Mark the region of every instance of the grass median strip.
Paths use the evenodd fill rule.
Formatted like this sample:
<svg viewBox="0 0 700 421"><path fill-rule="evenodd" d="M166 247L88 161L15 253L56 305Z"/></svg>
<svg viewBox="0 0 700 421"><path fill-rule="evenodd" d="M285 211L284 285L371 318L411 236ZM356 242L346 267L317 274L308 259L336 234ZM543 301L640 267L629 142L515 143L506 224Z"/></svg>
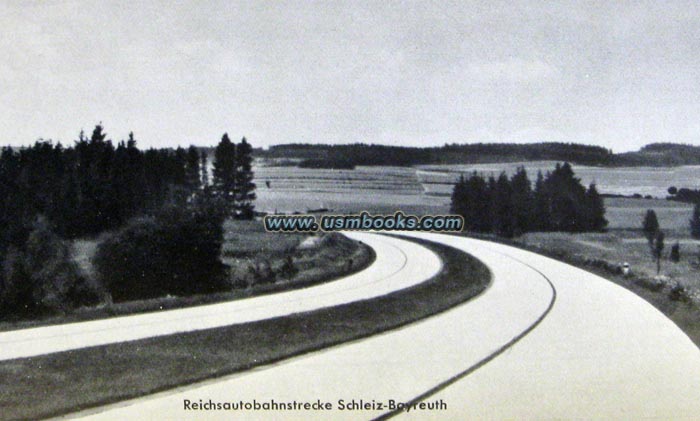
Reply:
<svg viewBox="0 0 700 421"><path fill-rule="evenodd" d="M441 272L431 279L419 285L381 297L295 315L239 325L78 350L0 363L0 376L3 380L0 392L0 405L4 418L13 419L39 418L63 414L86 408L107 404L237 372L392 329L446 310L481 293L490 284L489 270L474 258L452 248L420 240L414 240L438 253L445 263Z"/></svg>

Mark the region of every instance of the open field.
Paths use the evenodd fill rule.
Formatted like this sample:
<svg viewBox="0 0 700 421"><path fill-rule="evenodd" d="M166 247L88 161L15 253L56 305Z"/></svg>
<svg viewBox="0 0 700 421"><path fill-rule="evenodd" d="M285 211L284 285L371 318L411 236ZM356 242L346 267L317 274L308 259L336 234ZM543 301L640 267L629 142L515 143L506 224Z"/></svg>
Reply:
<svg viewBox="0 0 700 421"><path fill-rule="evenodd" d="M454 249L423 242L427 246L437 252L445 263L441 271L433 278L416 286L377 298L290 316L216 329L193 332L10 361L0 362L0 377L17 379L6 383L0 391L0 406L3 410L3 416L11 419L46 417L113 402L232 373L391 329L448 309L475 296L485 289L490 279L488 269L476 260Z"/></svg>
<svg viewBox="0 0 700 421"><path fill-rule="evenodd" d="M648 209L653 209L657 215L661 229L668 233L674 233L674 235L683 237L689 235L689 222L692 212L692 205L663 199L608 198L604 198L604 203L606 207L606 217L609 221L608 228L613 229L640 229L645 214Z"/></svg>
<svg viewBox="0 0 700 421"><path fill-rule="evenodd" d="M363 210L378 213L392 213L400 209L407 213L443 213L448 210L453 181L462 173L475 169L486 174L498 174L502 169L511 172L521 163L503 164L468 165L406 167L359 167L355 170L301 169L293 167L260 167L256 174L258 186L258 199L256 203L258 210L270 212L305 212L310 209L325 208L341 212L357 212ZM636 193L664 198L668 187L672 186L693 188L700 187L700 167L689 166L674 168L606 168L575 166L574 170L584 184L596 182L601 193L630 195ZM611 228L635 228L639 213L655 207L662 226L686 226L691 207L687 204L654 199L613 198L606 198L607 213ZM537 170L550 170L554 168L555 161L526 163L531 180L535 178ZM266 186L264 180L270 181L270 187Z"/></svg>
<svg viewBox="0 0 700 421"><path fill-rule="evenodd" d="M600 193L617 194L629 196L636 194L664 198L667 194L667 189L672 186L696 189L700 188L700 166L656 167L631 167L615 168L587 166L574 164L572 169L585 186L595 182ZM469 173L476 171L487 176L492 175L497 176L502 170L512 175L518 166L524 166L528 172L530 179L534 180L538 171L545 173L553 169L557 161L539 161L535 162L526 162L456 165L431 165L419 166L418 179L423 183L427 190L438 193L448 194L450 190L448 183L454 182L461 173Z"/></svg>

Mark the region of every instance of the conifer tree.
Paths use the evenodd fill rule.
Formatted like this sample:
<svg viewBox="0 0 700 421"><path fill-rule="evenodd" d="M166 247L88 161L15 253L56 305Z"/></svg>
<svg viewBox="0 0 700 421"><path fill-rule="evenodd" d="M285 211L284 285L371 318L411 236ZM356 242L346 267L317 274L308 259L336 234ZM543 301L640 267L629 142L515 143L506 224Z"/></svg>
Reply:
<svg viewBox="0 0 700 421"><path fill-rule="evenodd" d="M235 195L235 205L236 215L242 219L252 219L254 215L254 206L253 202L256 197L255 190L256 186L253 181L254 175L252 168L253 157L252 156L252 148L244 136L241 141L235 147L236 152L235 156L236 160L235 171L234 175L236 184Z"/></svg>
<svg viewBox="0 0 700 421"><path fill-rule="evenodd" d="M551 198L551 214L550 216L552 229L556 231L578 232L585 230L585 189L581 184L579 179L575 177L572 168L568 162L562 165L557 164L554 171L545 179L548 193Z"/></svg>
<svg viewBox="0 0 700 421"><path fill-rule="evenodd" d="M192 145L188 148L187 153L185 171L185 180L187 189L190 195L201 190L201 185L200 154L196 147Z"/></svg>
<svg viewBox="0 0 700 421"><path fill-rule="evenodd" d="M171 168L173 179L173 183L178 186L184 187L188 186L187 174L187 170L188 160L187 151L181 147L177 147L175 151L174 159L171 163Z"/></svg>
<svg viewBox="0 0 700 421"><path fill-rule="evenodd" d="M551 228L551 196L550 196L545 183L545 178L540 170L538 172L534 192L534 209L533 222L534 226L533 230L538 231L549 231Z"/></svg>
<svg viewBox="0 0 700 421"><path fill-rule="evenodd" d="M201 180L201 184L206 191L209 187L209 180L208 161L208 157L207 152L203 150L200 155L200 160Z"/></svg>
<svg viewBox="0 0 700 421"><path fill-rule="evenodd" d="M515 211L513 203L513 189L507 176L504 171L499 176L495 184L495 189L493 192L493 202L494 206L493 210L494 228L495 233L504 237L511 237L514 235L515 223Z"/></svg>
<svg viewBox="0 0 700 421"><path fill-rule="evenodd" d="M483 232L490 232L492 228L490 218L488 214L491 200L484 179L475 172L467 179L462 173L453 190L451 206L451 212L462 216L465 221L464 229L468 231Z"/></svg>
<svg viewBox="0 0 700 421"><path fill-rule="evenodd" d="M456 184L454 185L451 197L450 213L460 215L465 218L465 229L470 230L472 221L468 217L466 210L467 201L466 182L464 174L461 174Z"/></svg>
<svg viewBox="0 0 700 421"><path fill-rule="evenodd" d="M595 183L591 183L586 193L586 219L587 221L585 229L588 231L600 231L604 230L608 222L605 218L605 209L603 200L597 190Z"/></svg>
<svg viewBox="0 0 700 421"><path fill-rule="evenodd" d="M534 201L532 187L526 171L524 167L520 166L512 177L510 182L513 194L512 202L514 210L514 232L516 235L533 230L534 225L533 218L534 208Z"/></svg>
<svg viewBox="0 0 700 421"><path fill-rule="evenodd" d="M230 140L226 132L215 149L215 159L213 167L213 179L212 190L215 196L221 200L226 209L225 214L229 217L234 217L236 213L236 199L237 185L236 174L237 154L236 147Z"/></svg>
<svg viewBox="0 0 700 421"><path fill-rule="evenodd" d="M673 245L671 249L670 258L672 262L677 263L680 261L680 245L678 241L676 241Z"/></svg>
<svg viewBox="0 0 700 421"><path fill-rule="evenodd" d="M657 232L659 229L659 225L657 217L655 211L649 208L646 213L643 222L643 231L646 238L651 247Z"/></svg>
<svg viewBox="0 0 700 421"><path fill-rule="evenodd" d="M479 232L490 232L492 228L490 215L493 191L482 177L477 175L475 171L468 181L469 192L470 191L468 199L470 202L471 211L475 226L475 230Z"/></svg>

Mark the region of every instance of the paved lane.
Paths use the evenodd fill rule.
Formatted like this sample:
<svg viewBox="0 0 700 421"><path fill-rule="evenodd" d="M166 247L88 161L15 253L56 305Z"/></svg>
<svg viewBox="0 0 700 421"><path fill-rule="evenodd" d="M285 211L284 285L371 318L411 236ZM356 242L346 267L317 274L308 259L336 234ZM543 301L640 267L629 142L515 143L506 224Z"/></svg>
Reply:
<svg viewBox="0 0 700 421"><path fill-rule="evenodd" d="M532 253L484 241L422 233L414 236L438 241L472 253L487 264L494 274L494 284L477 298L447 312L391 332L233 376L81 414L94 419L162 418L176 419L368 419L387 414L387 410L339 410L339 401L362 400L375 408L377 402L408 401L474 367L480 367L425 399L447 403L447 409L438 412L412 411L398 416L419 419L684 419L700 417L700 351L672 322L643 300L620 287L584 271ZM194 402L262 402L321 401L333 404L333 411L241 412L184 410L185 399Z"/></svg>
<svg viewBox="0 0 700 421"><path fill-rule="evenodd" d="M466 368L479 363L532 327L551 307L554 296L551 286L538 272L485 247L467 241L463 248L478 255L492 270L495 283L476 299L436 316L393 331L232 376L173 391L163 393L76 415L93 419L233 419L369 419L387 412L371 402L407 401ZM216 411L196 412L184 410L185 399L197 403L200 399L204 402L268 402L273 399L277 402L329 402L334 408L330 411L294 411L276 412L256 411L236 412ZM340 410L340 400L354 400L371 404L369 410ZM440 418L461 418L458 401L449 401L447 411L437 413ZM422 259L405 248L409 261ZM431 239L446 241L451 238L432 234Z"/></svg>
<svg viewBox="0 0 700 421"><path fill-rule="evenodd" d="M467 419L655 419L661 420L700 419L700 351L680 329L651 305L625 289L590 273L542 256L510 247L468 240L473 246L498 251L542 271L553 283L557 292L556 304L541 324L510 350L470 375L431 397L452 403L452 410ZM445 419L438 413L408 414L408 418L425 419Z"/></svg>
<svg viewBox="0 0 700 421"><path fill-rule="evenodd" d="M429 250L414 243L395 238L383 237L365 233L351 233L350 237L363 241L375 250L377 258L367 269L336 281L307 288L224 303L138 315L4 332L0 332L0 360L6 360L132 340L181 332L206 329L282 316L379 296L417 284L431 277L441 269L440 258Z"/></svg>

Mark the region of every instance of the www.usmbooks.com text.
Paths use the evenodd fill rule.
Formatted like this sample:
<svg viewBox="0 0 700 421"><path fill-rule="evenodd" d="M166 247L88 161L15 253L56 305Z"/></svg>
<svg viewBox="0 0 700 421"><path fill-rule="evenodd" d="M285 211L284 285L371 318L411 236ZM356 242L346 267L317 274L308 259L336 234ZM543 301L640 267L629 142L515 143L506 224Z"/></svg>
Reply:
<svg viewBox="0 0 700 421"><path fill-rule="evenodd" d="M464 225L464 218L459 215L429 215L423 216L407 215L399 211L392 215L372 215L367 212L353 215L322 215L319 220L315 215L266 215L263 220L265 229L270 232L292 232L341 231L373 230L378 231L419 231L446 232L461 231Z"/></svg>

